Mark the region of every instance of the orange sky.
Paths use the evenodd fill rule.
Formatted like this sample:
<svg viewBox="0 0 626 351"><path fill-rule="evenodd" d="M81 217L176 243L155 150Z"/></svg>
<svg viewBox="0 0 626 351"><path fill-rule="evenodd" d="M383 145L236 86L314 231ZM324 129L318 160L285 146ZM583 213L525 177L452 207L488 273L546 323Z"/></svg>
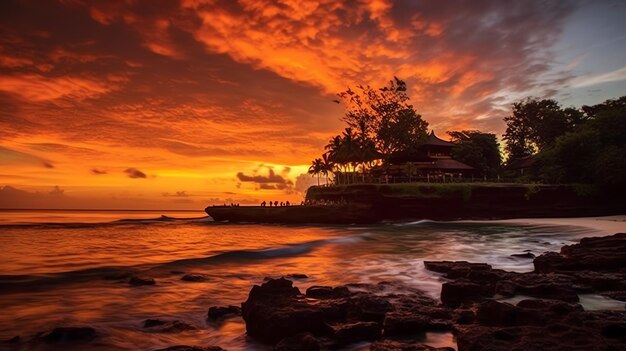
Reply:
<svg viewBox="0 0 626 351"><path fill-rule="evenodd" d="M395 75L408 81L413 104L441 137L447 130L470 128L502 133L502 120L512 100L527 95L549 96L572 79L571 71L554 69L555 53L549 49L557 42L567 17L576 10L575 3L484 1L461 2L447 7L436 1L336 0L305 1L281 0L264 2L255 0L111 1L4 1L0 8L0 188L0 207L179 208L201 208L210 203L257 203L263 199L300 201L304 189L315 181L305 175L310 160L319 156L328 139L342 128L342 107L332 102L334 94L353 84L383 84Z"/></svg>

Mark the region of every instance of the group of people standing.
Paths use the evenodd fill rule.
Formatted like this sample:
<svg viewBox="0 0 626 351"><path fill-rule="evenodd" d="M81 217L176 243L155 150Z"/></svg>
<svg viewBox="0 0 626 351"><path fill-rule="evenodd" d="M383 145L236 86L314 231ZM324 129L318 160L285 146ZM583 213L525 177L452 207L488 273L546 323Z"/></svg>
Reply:
<svg viewBox="0 0 626 351"><path fill-rule="evenodd" d="M266 207L269 203L269 207L279 207L291 206L290 202L288 201L282 202L284 201L278 202L280 201L273 201L275 202L270 201L268 202L264 201L261 203L261 207Z"/></svg>

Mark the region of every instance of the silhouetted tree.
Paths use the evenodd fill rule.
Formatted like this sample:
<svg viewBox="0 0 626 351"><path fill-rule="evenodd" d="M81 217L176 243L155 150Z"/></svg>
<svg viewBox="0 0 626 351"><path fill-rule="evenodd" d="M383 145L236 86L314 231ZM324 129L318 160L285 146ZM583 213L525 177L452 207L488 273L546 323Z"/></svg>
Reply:
<svg viewBox="0 0 626 351"><path fill-rule="evenodd" d="M626 188L626 125L626 96L613 100L608 100L604 103L593 106L584 106L583 109L591 119L556 139L552 147L539 154L538 158L537 177L546 182L569 183L590 183L602 186L611 186L615 192Z"/></svg>
<svg viewBox="0 0 626 351"><path fill-rule="evenodd" d="M322 159L318 158L314 159L316 160L313 160L311 165L308 170L309 175L310 174L318 176L317 177L318 187L320 184L320 175L324 170L324 165Z"/></svg>
<svg viewBox="0 0 626 351"><path fill-rule="evenodd" d="M501 158L500 147L496 135L491 133L484 133L477 130L464 130L460 131L449 131L450 139L455 145L452 151L452 157L473 167L484 175L492 177L497 175L501 164Z"/></svg>
<svg viewBox="0 0 626 351"><path fill-rule="evenodd" d="M512 114L504 118L507 128L503 136L506 141L506 150L509 156L509 161L531 155L541 150L548 148L555 142L556 138L566 133L586 120L586 116L580 111L573 108L569 108L563 109L555 100L547 99L539 100L535 98L528 98L513 104Z"/></svg>
<svg viewBox="0 0 626 351"><path fill-rule="evenodd" d="M359 134L362 138L374 141L377 151L385 155L415 147L425 138L428 125L415 110L409 102L406 83L396 77L386 86L378 89L367 86L358 85L355 90L349 89L337 95L343 100L347 110L344 119L349 126L359 130Z"/></svg>

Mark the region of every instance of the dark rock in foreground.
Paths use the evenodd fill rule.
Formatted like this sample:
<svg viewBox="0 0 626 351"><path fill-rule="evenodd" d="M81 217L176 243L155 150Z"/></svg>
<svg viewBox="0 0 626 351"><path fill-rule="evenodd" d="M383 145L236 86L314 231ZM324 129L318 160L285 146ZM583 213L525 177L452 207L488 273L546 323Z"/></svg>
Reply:
<svg viewBox="0 0 626 351"><path fill-rule="evenodd" d="M178 320L168 321L156 319L145 319L143 327L147 329L151 332L168 333L176 333L184 331L192 330L196 330L197 328L187 323Z"/></svg>
<svg viewBox="0 0 626 351"><path fill-rule="evenodd" d="M90 327L59 327L54 329L50 332L42 336L41 339L46 342L51 343L67 343L86 342L90 341L95 338L97 334L95 329Z"/></svg>
<svg viewBox="0 0 626 351"><path fill-rule="evenodd" d="M282 345L283 350L287 345L293 344L293 339L300 335L307 335L318 340L326 347L336 347L366 340L376 340L381 338L385 327L398 334L415 333L410 327L413 322L411 311L421 311L426 314L417 316L426 320L420 326L420 331L436 330L446 323L434 323L427 314L451 316L450 312L444 307L436 308L436 302L420 293L407 289L407 294L392 293L387 291L388 284L368 285L359 285L359 292L351 292L348 287L313 287L308 290L306 296L293 286L291 281L282 278L269 280L262 285L253 287L246 302L242 303L242 314L245 321L248 335L265 343Z"/></svg>
<svg viewBox="0 0 626 351"><path fill-rule="evenodd" d="M580 244L565 247L560 254L545 254L534 259L542 272L517 273L496 269L485 263L453 262L425 262L426 268L443 274L449 280L442 285L441 305L417 290L384 282L375 285L357 284L336 287L324 286L312 286L303 294L287 279L269 279L262 285L253 287L247 300L242 305L242 313L249 337L276 346L275 350L315 350L329 348L341 348L353 343L372 341L371 350L448 350L427 345L415 337L431 331L450 331L455 335L459 351L474 350L506 351L513 350L626 350L626 310L614 311L586 311L578 303L578 293L597 293L612 296L626 296L626 272L623 258L626 252L626 234L621 234L603 238L583 239ZM514 305L494 299L516 295L532 296Z"/></svg>
<svg viewBox="0 0 626 351"><path fill-rule="evenodd" d="M198 346L176 345L178 346L173 346L162 349L154 350L157 351L225 351L225 350L218 346L198 347Z"/></svg>
<svg viewBox="0 0 626 351"><path fill-rule="evenodd" d="M142 277L134 276L129 280L129 284L132 286L140 286L155 285L156 281L152 278L146 277Z"/></svg>
<svg viewBox="0 0 626 351"><path fill-rule="evenodd" d="M600 237L584 238L577 244L562 247L560 253L549 252L538 257L534 260L535 272L540 273L589 270L602 272L623 270L626 266L626 233L621 233L606 237Z"/></svg>
<svg viewBox="0 0 626 351"><path fill-rule="evenodd" d="M237 306L230 305L228 306L214 306L209 308L207 316L207 320L214 322L227 318L241 315L241 308Z"/></svg>
<svg viewBox="0 0 626 351"><path fill-rule="evenodd" d="M202 274L194 273L188 273L190 274L186 274L183 276L181 278L182 281L193 282L204 282L209 280L210 279L206 276Z"/></svg>
<svg viewBox="0 0 626 351"><path fill-rule="evenodd" d="M438 348L423 344L423 343L415 341L383 340L372 343L370 350L373 351L454 351L454 348L446 347Z"/></svg>

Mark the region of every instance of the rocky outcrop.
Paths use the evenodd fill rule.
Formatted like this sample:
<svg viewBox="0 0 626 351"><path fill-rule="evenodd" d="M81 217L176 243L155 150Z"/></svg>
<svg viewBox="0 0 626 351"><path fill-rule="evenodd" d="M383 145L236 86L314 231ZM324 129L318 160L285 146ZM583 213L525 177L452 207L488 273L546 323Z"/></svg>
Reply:
<svg viewBox="0 0 626 351"><path fill-rule="evenodd" d="M495 269L488 264L459 261L426 261L425 268L442 274L447 280L442 286L441 303L427 297L418 290L386 282L374 285L356 284L335 287L327 286L311 286L304 294L287 279L269 279L262 285L253 287L248 298L242 305L242 313L249 336L267 344L275 345L275 350L315 350L329 348L340 348L352 343L370 341L372 350L440 350L415 339L416 335L437 331L450 331L455 335L459 351L470 350L626 350L626 311L585 311L579 302L578 293L597 293L626 298L625 267L623 260L626 244L622 234L604 238L584 239L578 244L563 248L560 254L545 254L535 258L536 266L544 267L535 272L518 273ZM512 305L497 298L523 295L532 297Z"/></svg>
<svg viewBox="0 0 626 351"><path fill-rule="evenodd" d="M196 330L197 328L185 322L177 320L169 320L149 319L145 319L143 326L146 330L151 332L166 333L176 333L191 330Z"/></svg>
<svg viewBox="0 0 626 351"><path fill-rule="evenodd" d="M97 333L95 329L90 327L57 327L51 331L41 336L41 340L42 340L48 343L71 343L86 342L90 341L96 337Z"/></svg>
<svg viewBox="0 0 626 351"><path fill-rule="evenodd" d="M436 317L450 318L452 313L445 307L439 307L435 301L411 289L405 294L392 293L396 288L391 289L388 283L373 285L359 284L359 291L351 291L348 286L332 287L312 286L304 295L285 278L268 280L260 286L253 287L246 302L242 303L242 315L245 321L248 335L260 341L285 349L286 345L291 345L294 339L307 335L308 344L313 345L312 337L325 347L340 347L354 342L379 340L383 335L402 335L444 328L451 329L451 324Z"/></svg>
<svg viewBox="0 0 626 351"><path fill-rule="evenodd" d="M212 322L216 322L230 317L241 316L241 308L233 305L227 306L214 306L209 308L207 315L207 320Z"/></svg>
<svg viewBox="0 0 626 351"><path fill-rule="evenodd" d="M180 345L176 345L178 346L173 346L161 349L155 350L156 351L225 351L224 349L218 346L212 346L204 347L194 346Z"/></svg>
<svg viewBox="0 0 626 351"><path fill-rule="evenodd" d="M210 279L206 276L202 274L194 273L190 273L182 276L181 279L182 281L193 282L204 282L209 280Z"/></svg>
<svg viewBox="0 0 626 351"><path fill-rule="evenodd" d="M626 269L626 252L623 247L626 247L626 233L621 233L606 237L584 238L577 244L562 247L560 253L550 252L538 257L533 261L536 273L564 272L588 270L598 272L614 272Z"/></svg>
<svg viewBox="0 0 626 351"><path fill-rule="evenodd" d="M156 282L153 278L147 277L134 276L130 278L129 283L130 286L145 286L154 285L157 283Z"/></svg>

